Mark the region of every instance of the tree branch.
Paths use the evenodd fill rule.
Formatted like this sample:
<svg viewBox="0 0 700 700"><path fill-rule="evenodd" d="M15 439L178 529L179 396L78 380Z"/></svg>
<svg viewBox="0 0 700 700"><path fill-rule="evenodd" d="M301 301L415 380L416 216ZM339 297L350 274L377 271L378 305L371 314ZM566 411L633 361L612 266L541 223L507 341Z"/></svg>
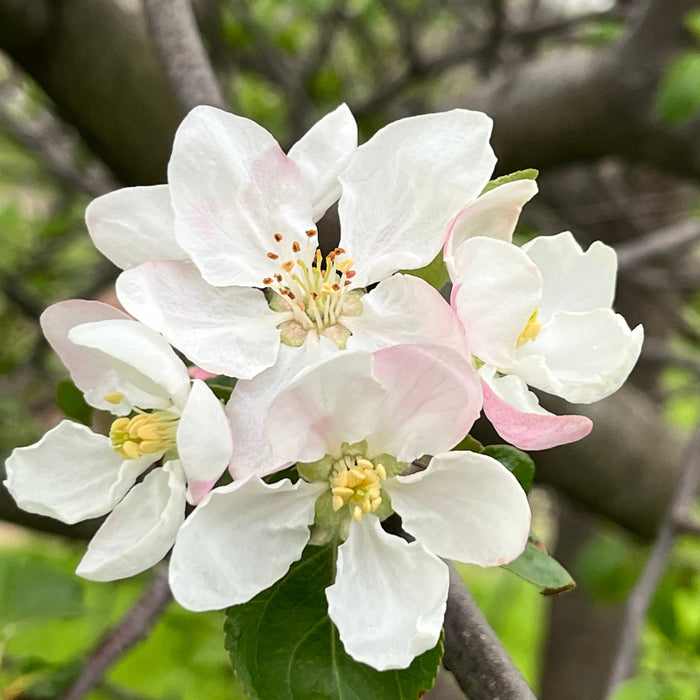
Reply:
<svg viewBox="0 0 700 700"><path fill-rule="evenodd" d="M153 580L141 597L115 628L106 633L86 660L77 679L61 700L82 700L101 680L106 671L125 653L146 636L155 622L162 614L171 600L166 567L160 566L155 569Z"/></svg>
<svg viewBox="0 0 700 700"><path fill-rule="evenodd" d="M170 84L183 114L199 104L215 106L223 109L227 107L222 92L204 48L191 5L190 0L143 0L149 26Z"/></svg>
<svg viewBox="0 0 700 700"><path fill-rule="evenodd" d="M514 665L466 588L454 565L450 563L450 583L444 627L445 637L444 666L453 673L459 684L470 700L493 700L497 698L512 700L534 700L535 696Z"/></svg>
<svg viewBox="0 0 700 700"><path fill-rule="evenodd" d="M697 483L700 470L700 428L698 428L688 446L687 456L682 475L664 521L653 544L648 561L629 598L618 651L610 677L606 693L606 698L611 698L617 686L630 676L633 668L640 628L645 618L651 599L666 568L680 524L693 497Z"/></svg>

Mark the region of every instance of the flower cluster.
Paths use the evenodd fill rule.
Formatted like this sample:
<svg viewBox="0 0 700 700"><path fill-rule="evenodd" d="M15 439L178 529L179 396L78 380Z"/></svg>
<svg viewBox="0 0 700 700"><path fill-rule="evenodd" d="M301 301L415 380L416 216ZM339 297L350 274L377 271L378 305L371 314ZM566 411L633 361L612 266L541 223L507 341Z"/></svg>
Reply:
<svg viewBox="0 0 700 700"><path fill-rule="evenodd" d="M358 148L356 122L345 105L323 118L285 154L271 135L255 122L208 107L195 108L177 129L166 185L122 189L92 201L85 217L95 245L122 270L115 289L125 312L98 302L75 300L55 304L42 315L42 329L90 405L114 415L106 436L65 420L32 446L17 448L6 463L6 486L22 508L70 523L108 514L77 569L80 575L101 581L130 576L159 562L170 550L170 584L177 601L190 610L218 609L246 602L283 577L307 545L333 541L337 547L336 577L326 592L329 612L348 655L379 670L403 668L438 641L446 604L449 571L440 557L487 566L507 564L523 551L529 532L530 513L526 495L511 472L494 458L472 451L453 451L483 410L504 439L523 449L542 449L584 438L592 428L587 417L548 414L528 386L580 403L596 402L621 386L639 355L643 335L611 310L616 272L615 251L597 242L584 252L569 233L536 238L519 248L511 239L522 207L537 191L531 178L489 183L496 160L489 145L491 122L484 114L463 110L412 117L391 123ZM453 285L450 303L412 271L427 265L441 255ZM341 230L338 245L320 247L317 223L336 201ZM238 380L224 407L206 381L218 375ZM390 514L397 513L411 542L381 527ZM289 478L269 478L290 467Z"/></svg>

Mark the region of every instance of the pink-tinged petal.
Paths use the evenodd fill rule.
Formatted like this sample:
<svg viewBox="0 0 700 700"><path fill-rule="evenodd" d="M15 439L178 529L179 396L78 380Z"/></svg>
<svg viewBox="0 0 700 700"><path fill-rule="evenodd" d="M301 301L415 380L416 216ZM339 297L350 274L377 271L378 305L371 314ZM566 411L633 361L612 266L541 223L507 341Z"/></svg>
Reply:
<svg viewBox="0 0 700 700"><path fill-rule="evenodd" d="M347 350L365 350L372 351L394 345L410 343L430 343L444 345L462 353L468 357L470 353L461 323L451 308L437 291L422 279L408 275L397 274L381 282L361 299L363 309L361 315L344 317L343 323L352 333L346 344Z"/></svg>
<svg viewBox="0 0 700 700"><path fill-rule="evenodd" d="M265 286L260 282L278 271L278 265L266 255L270 251L284 260L291 255L293 241L297 240L308 248L306 231L314 228L310 197L303 177L294 161L287 157L272 136L255 122L211 107L198 106L186 116L176 133L168 173L176 224L175 231L179 244L191 257L209 283L216 285ZM276 232L284 239L277 244L273 237Z"/></svg>
<svg viewBox="0 0 700 700"><path fill-rule="evenodd" d="M271 406L279 394L298 373L323 359L339 351L332 341L322 338L317 343L311 338L301 347L280 346L278 359L275 365L251 380L239 380L226 407L226 412L235 436L230 471L234 478L239 479L252 474L262 477L285 468L291 464L289 460L275 457L270 443L264 432L264 423Z"/></svg>
<svg viewBox="0 0 700 700"><path fill-rule="evenodd" d="M513 445L523 450L541 450L577 441L585 437L592 431L593 423L588 417L580 415L556 415L548 412L539 405L536 397L519 377L510 375L486 381L482 379L484 397L483 411L500 436Z"/></svg>
<svg viewBox="0 0 700 700"><path fill-rule="evenodd" d="M132 410L129 400L114 404L105 400L104 395L117 391L119 381L110 363L101 352L97 352L92 349L76 345L68 339L68 333L75 326L89 322L113 319L130 319L128 315L116 308L98 301L70 300L51 305L41 314L40 321L43 333L68 370L74 383L83 392L88 403L98 409L107 410L119 415L126 415Z"/></svg>
<svg viewBox="0 0 700 700"><path fill-rule="evenodd" d="M375 428L385 396L384 388L372 377L373 356L368 353L353 353L344 351L301 373L281 392L273 403L266 419L264 431L276 458L282 461L314 462L326 455L339 455L342 442L353 443L363 440Z"/></svg>
<svg viewBox="0 0 700 700"><path fill-rule="evenodd" d="M166 260L185 260L189 258L176 242L174 227L174 214L171 205L169 187L164 185L125 188L114 191L94 199L87 207L85 217L89 233L97 249L118 267L128 269L147 261Z"/></svg>
<svg viewBox="0 0 700 700"><path fill-rule="evenodd" d="M424 454L433 454L450 449L462 439L478 417L482 406L482 393L479 379L470 361L452 350L439 346L417 345L401 345L377 351L374 355L374 376L381 384L386 394L375 428L367 438L368 455L386 453L396 457L399 461L408 462Z"/></svg>
<svg viewBox="0 0 700 700"><path fill-rule="evenodd" d="M48 432L35 444L15 449L5 463L7 476L4 484L19 506L26 511L54 518L69 524L104 515L116 505L152 461L153 457L136 460L124 460L115 452L109 438L92 432L85 426L65 420Z"/></svg>
<svg viewBox="0 0 700 700"><path fill-rule="evenodd" d="M376 517L367 515L358 523L351 521L348 539L338 549L336 582L326 590L329 616L336 626L346 652L354 659L380 671L407 668L415 657L436 645L442 628L449 584L449 575L447 566L418 542L408 543L399 537L387 534Z"/></svg>
<svg viewBox="0 0 700 700"><path fill-rule="evenodd" d="M536 181L529 179L523 179L501 185L480 196L476 200L460 210L450 223L443 253L449 269L451 264L450 258L460 245L468 239L478 236L494 238L510 243L523 206L538 192Z"/></svg>
<svg viewBox="0 0 700 700"><path fill-rule="evenodd" d="M434 457L425 471L389 480L386 484L395 511L401 516L403 528L438 556L483 566L496 566L509 562L521 554L525 547L530 529L530 510L526 495L515 477L495 459L475 452L448 452Z"/></svg>
<svg viewBox="0 0 700 700"><path fill-rule="evenodd" d="M573 403L589 403L602 399L617 390L627 378L639 356L643 339L642 325L630 330L624 318L610 309L601 308L589 312L579 313L557 312L542 327L536 339L525 344L517 351L517 360L508 371L519 376L529 385L559 396Z"/></svg>
<svg viewBox="0 0 700 700"><path fill-rule="evenodd" d="M585 253L569 231L552 236L540 236L525 244L522 249L540 270L543 280L543 289L540 314L542 323L546 323L556 311L585 312L600 308L610 308L614 298L617 268L617 257L614 249L596 240Z"/></svg>
<svg viewBox="0 0 700 700"><path fill-rule="evenodd" d="M161 333L193 362L205 370L218 374L249 379L274 364L279 348L279 314L270 309L263 293L257 289L241 287L217 288L206 283L193 266L180 263L148 263L133 269L123 272L117 280L116 289L120 301L134 316Z"/></svg>
<svg viewBox="0 0 700 700"><path fill-rule="evenodd" d="M477 197L489 179L496 160L489 145L492 122L485 114L463 110L453 111L409 117L387 125L365 144L358 148L349 166L340 176L342 195L339 202L339 214L341 222L341 245L355 261L356 283L362 287L383 279L400 269L415 269L428 264L437 254L444 243L447 224L461 206Z"/></svg>
<svg viewBox="0 0 700 700"><path fill-rule="evenodd" d="M216 482L226 468L231 457L233 446L231 429L220 401L203 381L197 379L193 382L191 391L180 418L177 431L177 449L188 483L188 500L194 504L198 503Z"/></svg>
<svg viewBox="0 0 700 700"><path fill-rule="evenodd" d="M143 397L134 397L131 403L142 408L153 408L166 407L172 403L182 408L189 392L190 380L186 367L163 337L150 328L136 321L116 319L82 324L71 329L68 339L73 343L99 351L107 358L115 371L124 377L143 393Z"/></svg>
<svg viewBox="0 0 700 700"><path fill-rule="evenodd" d="M300 556L309 539L309 526L313 523L315 502L320 494L321 485L299 481L293 485L288 479L269 485L256 477L250 477L214 490L201 502L179 531L170 561L170 586L176 600L185 608L196 611L219 609L246 602L281 578Z"/></svg>
<svg viewBox="0 0 700 700"><path fill-rule="evenodd" d="M204 380L218 376L216 373L209 372L197 366L193 366L188 368L188 373L193 379L197 379Z"/></svg>
<svg viewBox="0 0 700 700"><path fill-rule="evenodd" d="M463 325L473 353L482 361L506 368L514 362L517 341L531 316L538 308L541 296L541 277L537 268L519 248L503 241L482 237L467 239L455 252L454 262L457 273L458 290L453 294L453 306Z"/></svg>
<svg viewBox="0 0 700 700"><path fill-rule="evenodd" d="M142 483L136 485L116 507L94 536L76 570L77 574L87 579L98 581L108 581L125 578L139 573L154 565L164 558L174 543L177 532L184 520L186 503L184 478L180 465L176 462L169 462L162 468L156 469L147 475Z"/></svg>
<svg viewBox="0 0 700 700"><path fill-rule="evenodd" d="M324 215L326 211L340 196L341 188L338 175L348 164L357 146L357 126L353 116L347 105L343 104L317 122L288 152L288 157L296 163L305 181L313 206L313 218L316 222Z"/></svg>

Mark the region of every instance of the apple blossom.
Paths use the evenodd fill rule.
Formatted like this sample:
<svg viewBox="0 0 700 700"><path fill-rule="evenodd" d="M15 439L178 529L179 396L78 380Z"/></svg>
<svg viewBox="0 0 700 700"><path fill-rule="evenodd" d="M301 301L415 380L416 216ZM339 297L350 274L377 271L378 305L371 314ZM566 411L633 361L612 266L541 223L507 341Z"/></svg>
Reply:
<svg viewBox="0 0 700 700"><path fill-rule="evenodd" d="M522 553L529 531L530 512L525 494L512 474L493 458L470 452L448 452L470 428L481 407L480 383L468 359L444 347L402 345L371 352L360 351L335 354L298 375L275 399L265 420L265 431L278 459L296 463L301 478L294 484L288 478L269 485L255 474L209 492L179 531L171 558L170 583L175 599L191 610L217 609L246 602L283 576L308 543L331 539L338 548L336 581L326 590L329 616L336 625L348 655L379 670L406 668L414 657L436 645L442 624L448 589L448 569L439 556L486 566L504 564ZM410 543L383 530L379 522L394 511L401 516L404 529L416 539ZM435 454L424 471L407 476L400 476L411 461L425 453Z"/></svg>
<svg viewBox="0 0 700 700"><path fill-rule="evenodd" d="M395 272L427 265L443 246L448 219L483 189L496 162L488 142L492 121L481 113L462 110L412 117L391 123L357 149L355 122L344 105L322 119L285 155L272 136L255 122L209 107L196 107L178 128L169 165L167 186L121 190L93 201L85 216L95 244L124 270L117 282L118 297L129 313L159 332L203 370L249 380L277 363L282 346L297 347L328 339L339 348L372 349L398 343L440 338L445 344L462 344L461 332L437 293L421 280ZM318 249L316 221L342 191L339 203L341 245L323 256ZM364 289L378 282L367 295Z"/></svg>
<svg viewBox="0 0 700 700"><path fill-rule="evenodd" d="M109 410L116 416L107 436L95 433L84 425L65 420L32 445L15 449L6 463L6 487L22 509L71 523L111 513L92 540L78 568L79 575L96 580L110 580L133 575L156 563L167 553L184 518L186 500L196 503L213 485L227 466L232 448L231 433L222 406L203 381L196 379L191 383L187 368L160 335L114 308L99 302L76 300L51 305L40 318L44 333L67 367L76 385L84 391L86 400L95 407ZM138 477L161 459L164 467L152 470L135 486Z"/></svg>
<svg viewBox="0 0 700 700"><path fill-rule="evenodd" d="M503 438L524 449L542 449L580 439L589 433L593 423L583 415L556 416L544 410L528 385L576 403L589 403L602 399L618 389L630 373L640 353L643 336L641 325L631 331L623 317L612 310L617 263L613 249L597 241L584 252L569 232L536 238L520 248L509 243L514 220L493 237L472 236L476 229L465 215L449 239L445 254L453 282L452 305L464 325L484 386L484 411Z"/></svg>

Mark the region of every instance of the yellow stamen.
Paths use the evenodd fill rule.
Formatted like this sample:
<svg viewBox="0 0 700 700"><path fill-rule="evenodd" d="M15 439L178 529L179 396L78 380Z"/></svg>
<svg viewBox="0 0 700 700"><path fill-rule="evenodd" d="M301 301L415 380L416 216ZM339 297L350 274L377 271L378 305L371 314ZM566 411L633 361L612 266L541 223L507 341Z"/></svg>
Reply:
<svg viewBox="0 0 700 700"><path fill-rule="evenodd" d="M519 336L516 342L516 347L519 348L526 344L527 342L536 340L541 329L541 324L538 319L539 309L536 309L528 320L525 327Z"/></svg>
<svg viewBox="0 0 700 700"><path fill-rule="evenodd" d="M359 521L363 514L375 512L382 503L381 492L381 483L386 477L386 470L381 464L375 465L369 460L365 458L355 459L346 457L336 463L331 481L332 506L334 511L339 511L344 505L348 505L353 518Z"/></svg>
<svg viewBox="0 0 700 700"><path fill-rule="evenodd" d="M124 459L138 459L143 456L164 453L175 448L179 417L165 410L148 413L140 413L131 419L124 417L116 419L111 426L109 436L115 450L121 454Z"/></svg>
<svg viewBox="0 0 700 700"><path fill-rule="evenodd" d="M354 259L350 258L347 258L337 265L337 267L341 272L345 273L351 268L354 263Z"/></svg>
<svg viewBox="0 0 700 700"><path fill-rule="evenodd" d="M119 392L111 392L105 395L104 394L104 399L108 402L116 405L120 403L125 397L123 393Z"/></svg>

